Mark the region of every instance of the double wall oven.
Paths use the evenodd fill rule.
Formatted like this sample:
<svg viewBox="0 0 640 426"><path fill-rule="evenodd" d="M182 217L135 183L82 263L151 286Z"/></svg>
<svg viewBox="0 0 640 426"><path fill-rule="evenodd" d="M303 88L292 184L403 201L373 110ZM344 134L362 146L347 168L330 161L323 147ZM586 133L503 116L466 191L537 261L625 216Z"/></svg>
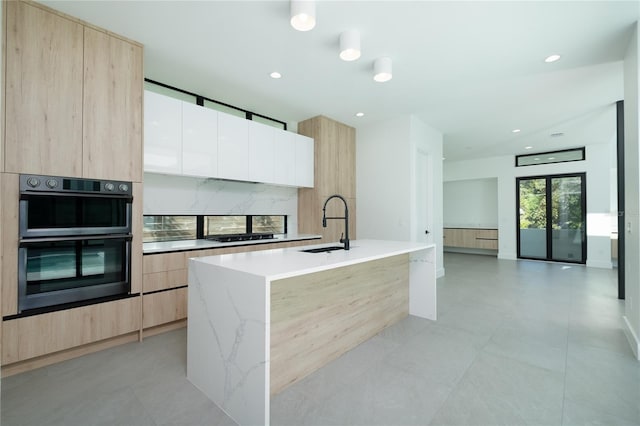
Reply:
<svg viewBox="0 0 640 426"><path fill-rule="evenodd" d="M18 278L18 303L19 313L35 309L88 301L95 299L129 294L130 289L132 201L132 182L97 180L34 175L20 175Z"/></svg>

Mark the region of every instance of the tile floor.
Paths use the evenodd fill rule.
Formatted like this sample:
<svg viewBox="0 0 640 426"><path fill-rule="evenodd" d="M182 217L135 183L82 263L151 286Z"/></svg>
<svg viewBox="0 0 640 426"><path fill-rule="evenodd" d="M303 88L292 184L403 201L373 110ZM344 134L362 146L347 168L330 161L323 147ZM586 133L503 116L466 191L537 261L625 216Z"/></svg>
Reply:
<svg viewBox="0 0 640 426"><path fill-rule="evenodd" d="M492 257L446 253L445 260L446 276L438 281L438 322L410 317L390 328L273 398L271 420L276 425L640 425L640 362L634 359L621 327L623 303L617 300L616 271L537 262L498 260ZM2 380L1 425L125 425L234 425L230 419L186 380L186 333L183 329Z"/></svg>

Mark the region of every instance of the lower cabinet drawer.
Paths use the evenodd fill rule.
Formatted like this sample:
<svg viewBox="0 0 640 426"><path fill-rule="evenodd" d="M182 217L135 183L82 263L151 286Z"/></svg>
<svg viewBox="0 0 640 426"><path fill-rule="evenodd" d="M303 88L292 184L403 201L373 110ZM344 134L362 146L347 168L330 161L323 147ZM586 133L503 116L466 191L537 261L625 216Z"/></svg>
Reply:
<svg viewBox="0 0 640 426"><path fill-rule="evenodd" d="M140 331L140 300L138 296L126 299L81 307L5 321L2 324L2 364L9 364L95 342L133 332Z"/></svg>
<svg viewBox="0 0 640 426"><path fill-rule="evenodd" d="M188 290L186 287L177 289L148 294L143 295L143 328L147 328L183 319L187 317L187 300Z"/></svg>

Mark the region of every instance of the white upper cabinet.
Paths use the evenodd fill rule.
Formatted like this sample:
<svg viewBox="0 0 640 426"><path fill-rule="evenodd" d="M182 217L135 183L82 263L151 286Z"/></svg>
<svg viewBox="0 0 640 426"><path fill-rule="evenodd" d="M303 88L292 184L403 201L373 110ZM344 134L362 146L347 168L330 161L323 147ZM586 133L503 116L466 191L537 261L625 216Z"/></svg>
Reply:
<svg viewBox="0 0 640 426"><path fill-rule="evenodd" d="M150 172L178 174L182 173L182 108L181 101L173 98L157 94L149 91L144 91L144 170Z"/></svg>
<svg viewBox="0 0 640 426"><path fill-rule="evenodd" d="M296 134L294 139L295 143L295 186L302 187L314 187L314 139L303 135Z"/></svg>
<svg viewBox="0 0 640 426"><path fill-rule="evenodd" d="M194 104L189 103L182 101L182 174L191 176L208 177L214 177L218 175L218 113L217 111Z"/></svg>
<svg viewBox="0 0 640 426"><path fill-rule="evenodd" d="M144 107L144 171L157 173L204 177L302 187L314 187L314 139L261 123L145 90Z"/></svg>
<svg viewBox="0 0 640 426"><path fill-rule="evenodd" d="M274 138L277 128L253 121L248 121L249 135L249 180L255 182L274 183Z"/></svg>
<svg viewBox="0 0 640 426"><path fill-rule="evenodd" d="M276 129L274 143L274 183L284 185L294 186L296 174L295 169L295 140L296 134L287 131Z"/></svg>
<svg viewBox="0 0 640 426"><path fill-rule="evenodd" d="M218 178L249 181L248 164L249 145L248 130L248 120L225 113L219 112L218 115Z"/></svg>

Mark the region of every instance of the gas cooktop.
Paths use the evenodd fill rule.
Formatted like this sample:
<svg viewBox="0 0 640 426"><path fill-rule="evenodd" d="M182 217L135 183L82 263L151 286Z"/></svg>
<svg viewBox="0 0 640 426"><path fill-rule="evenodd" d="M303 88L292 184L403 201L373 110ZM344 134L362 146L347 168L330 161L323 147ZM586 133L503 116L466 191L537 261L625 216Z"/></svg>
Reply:
<svg viewBox="0 0 640 426"><path fill-rule="evenodd" d="M211 235L206 237L207 240L222 242L235 242L239 241L262 240L273 239L274 235L271 233L253 233L251 234L235 234L215 235Z"/></svg>

